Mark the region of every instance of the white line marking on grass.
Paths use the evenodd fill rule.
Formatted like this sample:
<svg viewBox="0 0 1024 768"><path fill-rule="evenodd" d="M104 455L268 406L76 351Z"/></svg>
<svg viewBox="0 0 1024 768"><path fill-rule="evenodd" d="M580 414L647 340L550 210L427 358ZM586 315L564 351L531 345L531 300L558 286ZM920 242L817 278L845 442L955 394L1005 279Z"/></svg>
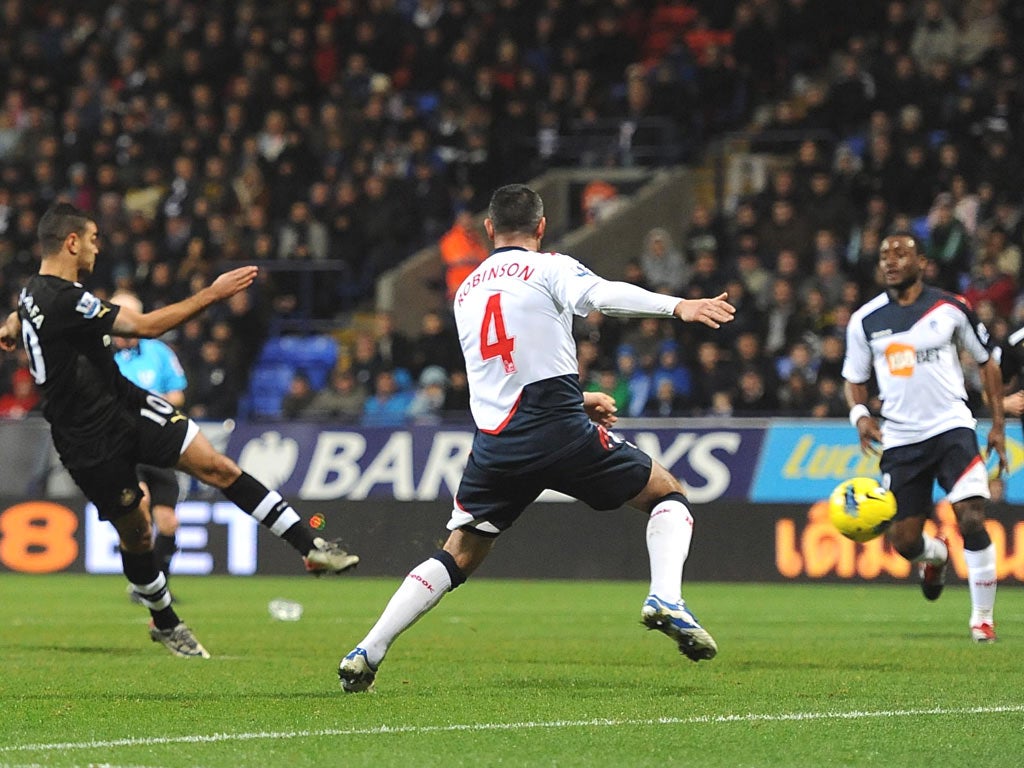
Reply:
<svg viewBox="0 0 1024 768"><path fill-rule="evenodd" d="M740 722L766 722L850 720L877 718L1024 713L1024 705L959 708L944 708L835 712L806 712L771 714L756 714L710 715L687 717L664 717L648 719L608 719L537 721L506 723L476 723L427 726L381 726L373 728L327 729L274 732L218 733L202 735L170 736L4 746L0 748L0 753L25 752L46 752L140 746L215 743L224 742L389 734L415 734L486 731L511 731L535 729L704 724L718 724Z"/></svg>

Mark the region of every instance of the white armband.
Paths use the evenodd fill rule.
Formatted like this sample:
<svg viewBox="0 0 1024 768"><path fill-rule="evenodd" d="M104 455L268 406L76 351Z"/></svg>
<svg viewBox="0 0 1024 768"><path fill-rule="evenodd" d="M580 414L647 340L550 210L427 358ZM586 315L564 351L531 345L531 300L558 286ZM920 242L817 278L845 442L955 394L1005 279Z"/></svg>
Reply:
<svg viewBox="0 0 1024 768"><path fill-rule="evenodd" d="M629 283L618 281L602 281L595 284L589 293L589 298L594 307L606 315L632 317L673 317L675 308L681 300L680 298L652 292Z"/></svg>
<svg viewBox="0 0 1024 768"><path fill-rule="evenodd" d="M852 426L856 428L859 421L862 417L870 417L870 411L866 405L858 403L852 407L849 413L849 419Z"/></svg>

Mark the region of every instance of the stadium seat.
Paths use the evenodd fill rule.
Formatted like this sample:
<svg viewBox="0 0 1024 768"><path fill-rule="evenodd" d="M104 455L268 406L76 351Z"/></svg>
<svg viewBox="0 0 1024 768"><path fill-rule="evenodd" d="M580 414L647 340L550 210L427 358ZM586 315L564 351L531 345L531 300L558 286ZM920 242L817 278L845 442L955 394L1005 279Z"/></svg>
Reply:
<svg viewBox="0 0 1024 768"><path fill-rule="evenodd" d="M275 394L282 397L287 391L296 368L284 363L258 363L252 371L249 389L253 395L262 395Z"/></svg>
<svg viewBox="0 0 1024 768"><path fill-rule="evenodd" d="M277 417L281 416L281 412L282 396L274 394L262 394L258 395L252 395L250 399L250 414L254 417Z"/></svg>
<svg viewBox="0 0 1024 768"><path fill-rule="evenodd" d="M296 368L304 368L311 365L334 367L338 356L338 346L334 337L323 335L315 336L280 336L269 339L264 345L259 359L260 363L284 363Z"/></svg>
<svg viewBox="0 0 1024 768"><path fill-rule="evenodd" d="M308 364L297 369L306 374L311 386L314 390L322 389L326 384L334 365L329 366L314 364Z"/></svg>

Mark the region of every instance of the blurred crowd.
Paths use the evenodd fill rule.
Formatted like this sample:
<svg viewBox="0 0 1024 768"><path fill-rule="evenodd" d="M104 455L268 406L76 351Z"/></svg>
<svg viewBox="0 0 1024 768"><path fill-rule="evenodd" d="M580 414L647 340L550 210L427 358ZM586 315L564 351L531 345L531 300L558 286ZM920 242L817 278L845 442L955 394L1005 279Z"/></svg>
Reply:
<svg viewBox="0 0 1024 768"><path fill-rule="evenodd" d="M910 228L927 244L933 282L968 296L997 338L1018 321L1024 230L1018 179L1024 7L1008 0L866 0L852 4L819 0L303 0L272 4L243 0L48 0L1 0L0 19L0 300L12 308L21 282L36 269L35 222L51 201L64 198L94 213L103 243L91 286L103 295L130 288L149 310L188 294L233 261L264 264L259 286L168 337L189 375L188 408L197 418L233 417L261 344L282 317L344 321L338 311L371 306L374 278L428 243L448 243L451 268L466 269L461 248L482 249L466 215L483 209L494 185L528 179L550 167L699 162L708 143L728 132L746 130L752 151L774 157L764 187L696 207L675 243L667 226L642 234L620 278L688 297L727 290L739 309L736 323L714 334L668 322L587 318L576 325L585 385L615 392L622 415L844 415L839 373L848 314L873 292L878 243L887 231ZM448 316L430 313L418 338L406 339L389 327L359 330L324 391L316 392L298 370L282 410L290 417L386 420L466 412L465 378ZM0 415L16 416L37 406L20 357L5 355L0 383Z"/></svg>

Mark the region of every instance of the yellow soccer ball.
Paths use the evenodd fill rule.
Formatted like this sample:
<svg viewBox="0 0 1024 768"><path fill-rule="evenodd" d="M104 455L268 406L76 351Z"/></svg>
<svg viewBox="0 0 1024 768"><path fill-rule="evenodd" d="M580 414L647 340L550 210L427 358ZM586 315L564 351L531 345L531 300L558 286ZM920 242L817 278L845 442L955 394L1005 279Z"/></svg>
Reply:
<svg viewBox="0 0 1024 768"><path fill-rule="evenodd" d="M857 542L867 542L882 534L889 525L897 510L896 500L892 492L882 487L875 478L857 477L845 481L836 486L829 498L829 515L834 526L846 537Z"/></svg>

